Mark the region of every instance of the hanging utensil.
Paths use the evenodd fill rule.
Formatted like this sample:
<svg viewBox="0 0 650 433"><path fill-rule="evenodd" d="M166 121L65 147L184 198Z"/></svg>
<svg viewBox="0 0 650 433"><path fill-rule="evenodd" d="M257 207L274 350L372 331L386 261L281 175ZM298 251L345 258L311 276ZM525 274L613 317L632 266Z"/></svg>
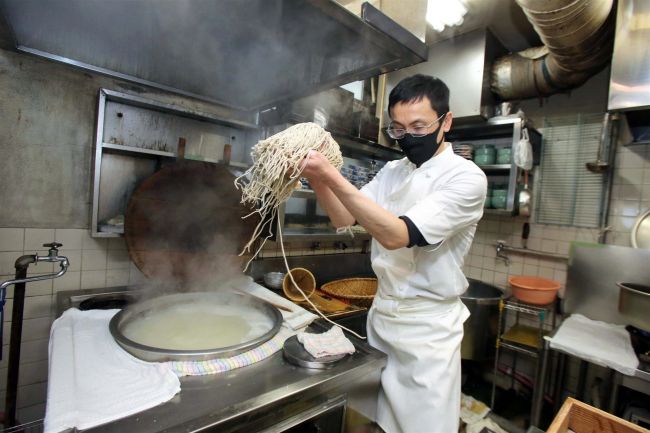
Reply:
<svg viewBox="0 0 650 433"><path fill-rule="evenodd" d="M522 232L522 246L523 248L527 248L527 241L529 237L530 231L530 226L528 222L523 223Z"/></svg>
<svg viewBox="0 0 650 433"><path fill-rule="evenodd" d="M528 188L528 171L524 170L523 175L524 173L524 188L520 191L518 199L519 199L519 214L522 216L530 216L531 206L531 196L530 192Z"/></svg>
<svg viewBox="0 0 650 433"><path fill-rule="evenodd" d="M587 162L585 165L587 169L591 172L599 174L606 172L609 168L609 163L601 159L602 154L602 150L605 145L609 131L610 117L609 113L606 113L604 119L601 134L601 138L597 152L597 161Z"/></svg>

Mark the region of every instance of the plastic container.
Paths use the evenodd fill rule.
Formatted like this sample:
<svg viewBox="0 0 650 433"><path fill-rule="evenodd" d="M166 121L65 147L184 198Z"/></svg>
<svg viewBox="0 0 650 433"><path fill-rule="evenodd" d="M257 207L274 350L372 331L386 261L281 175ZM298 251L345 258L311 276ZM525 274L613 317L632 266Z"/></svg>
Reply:
<svg viewBox="0 0 650 433"><path fill-rule="evenodd" d="M493 208L500 209L504 209L507 207L508 193L507 189L502 189L498 188L498 189L492 189L491 205Z"/></svg>
<svg viewBox="0 0 650 433"><path fill-rule="evenodd" d="M536 305L547 305L555 301L558 291L561 286L559 282L541 277L529 276L510 276L508 280L512 289L512 295L519 300L525 303Z"/></svg>

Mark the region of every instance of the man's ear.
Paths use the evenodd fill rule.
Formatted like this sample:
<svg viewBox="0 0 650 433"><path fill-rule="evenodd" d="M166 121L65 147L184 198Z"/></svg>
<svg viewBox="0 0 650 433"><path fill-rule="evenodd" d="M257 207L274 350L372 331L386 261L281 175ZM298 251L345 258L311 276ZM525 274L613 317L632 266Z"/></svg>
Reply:
<svg viewBox="0 0 650 433"><path fill-rule="evenodd" d="M443 125L443 130L445 133L450 131L452 124L453 113L450 111L449 111L446 116Z"/></svg>

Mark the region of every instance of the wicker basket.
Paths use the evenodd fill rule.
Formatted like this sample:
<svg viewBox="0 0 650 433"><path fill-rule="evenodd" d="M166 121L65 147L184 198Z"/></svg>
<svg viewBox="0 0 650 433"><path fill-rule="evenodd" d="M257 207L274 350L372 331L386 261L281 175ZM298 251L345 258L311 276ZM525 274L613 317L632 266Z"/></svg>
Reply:
<svg viewBox="0 0 650 433"><path fill-rule="evenodd" d="M353 305L364 307L370 307L377 290L377 278L348 278L334 281L324 284L321 288L322 291L330 295L343 300Z"/></svg>

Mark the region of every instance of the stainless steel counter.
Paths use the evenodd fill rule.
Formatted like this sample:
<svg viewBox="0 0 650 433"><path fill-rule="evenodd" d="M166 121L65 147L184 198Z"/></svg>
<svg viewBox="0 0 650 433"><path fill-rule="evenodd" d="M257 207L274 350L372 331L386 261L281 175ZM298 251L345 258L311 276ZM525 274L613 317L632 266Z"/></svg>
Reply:
<svg viewBox="0 0 650 433"><path fill-rule="evenodd" d="M150 433L155 432L205 432L209 431L230 432L253 432L270 428L291 419L343 398L346 402L346 409L355 411L370 419L375 419L380 370L386 365L386 355L368 346L364 341L350 337L357 349L356 353L344 359L329 370L312 370L294 366L285 361L281 352L253 365L214 375L181 378L181 392L168 402L145 411L86 431L123 433L128 432ZM69 306L70 295L85 296L90 291L66 292L59 295L59 312ZM310 326L318 330L324 327L319 321ZM90 293L106 293L104 289Z"/></svg>

